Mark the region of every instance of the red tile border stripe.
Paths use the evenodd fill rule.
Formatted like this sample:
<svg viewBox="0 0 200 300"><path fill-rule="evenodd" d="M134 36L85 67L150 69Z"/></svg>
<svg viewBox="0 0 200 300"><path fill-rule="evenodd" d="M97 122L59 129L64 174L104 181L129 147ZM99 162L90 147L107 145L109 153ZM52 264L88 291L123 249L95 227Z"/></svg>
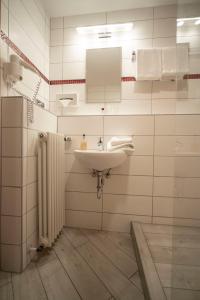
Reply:
<svg viewBox="0 0 200 300"><path fill-rule="evenodd" d="M84 79L74 79L70 80L50 80L49 84L51 85L55 85L70 84L81 84L86 83L86 80Z"/></svg>
<svg viewBox="0 0 200 300"><path fill-rule="evenodd" d="M50 80L50 85L55 85L70 84L81 84L86 83L86 79L74 79L70 80ZM121 81L136 81L136 78L134 77L123 77L122 76Z"/></svg>
<svg viewBox="0 0 200 300"><path fill-rule="evenodd" d="M1 30L0 32L0 36L3 41L18 55L27 63L34 68L45 82L50 85L54 85L73 84L82 84L86 83L86 79L78 79L58 80L50 80L39 70L23 52L13 43L5 33ZM184 75L183 79L187 80L192 79L200 79L200 74L186 74L188 75ZM136 78L133 76L129 76L125 77L122 77L121 80L123 82L127 82L136 81Z"/></svg>
<svg viewBox="0 0 200 300"><path fill-rule="evenodd" d="M136 78L134 77L122 77L121 80L123 82L132 81L136 81Z"/></svg>
<svg viewBox="0 0 200 300"><path fill-rule="evenodd" d="M190 79L200 79L200 74L186 74L188 75L184 75L183 79L187 79L185 80Z"/></svg>

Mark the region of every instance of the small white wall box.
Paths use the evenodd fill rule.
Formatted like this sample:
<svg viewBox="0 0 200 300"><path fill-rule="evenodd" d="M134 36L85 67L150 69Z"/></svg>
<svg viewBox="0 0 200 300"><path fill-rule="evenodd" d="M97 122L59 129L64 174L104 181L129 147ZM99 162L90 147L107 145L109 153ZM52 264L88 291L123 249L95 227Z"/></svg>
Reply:
<svg viewBox="0 0 200 300"><path fill-rule="evenodd" d="M71 93L69 94L58 94L56 95L56 99L58 106L63 107L73 106L77 106L78 102L78 97L76 93Z"/></svg>

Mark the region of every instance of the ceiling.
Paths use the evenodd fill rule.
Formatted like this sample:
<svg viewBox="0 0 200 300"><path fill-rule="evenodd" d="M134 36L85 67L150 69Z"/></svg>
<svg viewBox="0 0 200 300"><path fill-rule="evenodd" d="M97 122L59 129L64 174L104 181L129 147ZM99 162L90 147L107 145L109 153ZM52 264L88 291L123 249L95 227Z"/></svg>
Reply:
<svg viewBox="0 0 200 300"><path fill-rule="evenodd" d="M176 0L55 0L41 0L49 16L54 17L65 16L85 14L91 13L106 12L110 11L126 9L144 7L148 7L161 5L172 4L176 2Z"/></svg>

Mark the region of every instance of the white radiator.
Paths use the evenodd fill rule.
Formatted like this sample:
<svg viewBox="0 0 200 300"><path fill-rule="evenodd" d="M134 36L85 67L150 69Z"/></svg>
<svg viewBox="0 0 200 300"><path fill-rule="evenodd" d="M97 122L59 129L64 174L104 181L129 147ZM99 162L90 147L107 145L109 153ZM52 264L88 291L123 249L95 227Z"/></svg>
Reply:
<svg viewBox="0 0 200 300"><path fill-rule="evenodd" d="M38 150L38 190L39 212L39 237L40 245L47 247L51 247L54 242L58 236L62 229L64 224L64 211L65 213L64 201L65 197L64 196L65 192L64 183L64 136L59 134L49 133L40 133L40 140Z"/></svg>

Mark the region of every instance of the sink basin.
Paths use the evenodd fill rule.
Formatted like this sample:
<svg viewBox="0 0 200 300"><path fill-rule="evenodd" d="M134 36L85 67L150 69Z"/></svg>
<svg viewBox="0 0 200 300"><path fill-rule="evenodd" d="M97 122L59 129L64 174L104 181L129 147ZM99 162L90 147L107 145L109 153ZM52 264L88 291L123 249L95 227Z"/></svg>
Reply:
<svg viewBox="0 0 200 300"><path fill-rule="evenodd" d="M122 150L118 150L111 152L107 151L89 150L75 150L74 153L75 153L75 157L87 167L94 170L101 171L119 166L121 164L126 160L127 156L127 154Z"/></svg>

